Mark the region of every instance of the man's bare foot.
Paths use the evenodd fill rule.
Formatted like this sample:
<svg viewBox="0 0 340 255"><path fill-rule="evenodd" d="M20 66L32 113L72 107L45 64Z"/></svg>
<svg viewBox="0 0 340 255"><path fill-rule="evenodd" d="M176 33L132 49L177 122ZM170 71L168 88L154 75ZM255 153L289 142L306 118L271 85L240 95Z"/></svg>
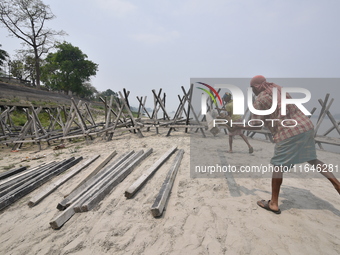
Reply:
<svg viewBox="0 0 340 255"><path fill-rule="evenodd" d="M232 152L234 151L231 150L227 151L227 153L234 153Z"/></svg>

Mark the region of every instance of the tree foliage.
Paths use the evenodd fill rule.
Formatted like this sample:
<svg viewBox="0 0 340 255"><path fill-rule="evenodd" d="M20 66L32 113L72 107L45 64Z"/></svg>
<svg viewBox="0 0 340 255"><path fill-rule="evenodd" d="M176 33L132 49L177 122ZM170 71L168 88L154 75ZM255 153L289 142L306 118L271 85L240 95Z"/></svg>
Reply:
<svg viewBox="0 0 340 255"><path fill-rule="evenodd" d="M83 90L82 94L80 96L84 97L91 100L95 100L98 93L97 89L89 83L87 82L83 84L84 89Z"/></svg>
<svg viewBox="0 0 340 255"><path fill-rule="evenodd" d="M84 84L90 80L90 77L95 75L98 69L98 65L91 61L87 59L87 55L82 52L79 48L74 46L69 43L65 42L56 46L57 52L48 54L47 58L45 60L45 64L42 68L42 80L49 89L56 90L62 90L66 92L70 91L78 95L83 96L88 93L89 88L87 88Z"/></svg>
<svg viewBox="0 0 340 255"><path fill-rule="evenodd" d="M4 50L0 49L0 71L2 70L1 65L2 67L4 63L9 56L8 53ZM2 47L1 43L0 46L1 47Z"/></svg>
<svg viewBox="0 0 340 255"><path fill-rule="evenodd" d="M56 31L45 27L45 22L55 18L54 14L51 11L49 6L44 4L41 0L1 0L0 5L0 22L7 28L10 33L10 35L18 38L22 40L24 44L28 46L28 51L34 56L35 64L36 85L40 88L40 59L43 53L48 53L49 49L53 47L54 43L54 36L66 34L62 31Z"/></svg>
<svg viewBox="0 0 340 255"><path fill-rule="evenodd" d="M11 61L11 72L12 76L18 79L22 82L31 82L33 85L36 76L35 74L36 70L35 69L35 65L34 56L24 55L23 56L17 55L17 59Z"/></svg>
<svg viewBox="0 0 340 255"><path fill-rule="evenodd" d="M118 93L115 92L110 89L107 89L107 90L100 93L100 96L103 97L110 97L112 94L114 97L118 97Z"/></svg>
<svg viewBox="0 0 340 255"><path fill-rule="evenodd" d="M21 81L25 79L23 79L24 75L24 63L22 61L18 60L13 60L11 63L11 72L12 76L20 80Z"/></svg>

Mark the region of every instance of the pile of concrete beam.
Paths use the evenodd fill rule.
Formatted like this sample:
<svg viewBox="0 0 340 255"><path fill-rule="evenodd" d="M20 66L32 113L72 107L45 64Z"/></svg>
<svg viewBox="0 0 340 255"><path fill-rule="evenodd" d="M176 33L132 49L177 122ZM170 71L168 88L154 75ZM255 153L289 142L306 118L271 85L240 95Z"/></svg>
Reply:
<svg viewBox="0 0 340 255"><path fill-rule="evenodd" d="M63 226L65 222L69 220L75 213L88 211L95 207L105 196L109 194L111 190L126 178L133 170L139 164L152 153L152 148L145 151L141 150L137 152L131 151L125 153L113 162L106 165L97 173L86 180L74 190L62 201L57 206L58 209L63 211L62 213L50 222L50 224L53 229L58 229Z"/></svg>
<svg viewBox="0 0 340 255"><path fill-rule="evenodd" d="M110 160L117 155L116 151L112 152L109 156L93 169L90 174L83 179L62 201L58 203L57 208L62 212L54 219L49 223L53 229L58 229L64 225L75 213L84 212L91 210L110 193L112 189L125 179L140 163L152 153L152 148L145 151L141 150L137 152L133 151L129 151L124 153L114 161ZM64 172L72 167L72 169L47 186L29 200L28 204L31 208L36 205L60 186L100 157L100 155L95 155L78 165L76 165L83 157L65 159L62 161L45 163L31 169L24 167L17 168L0 174L0 211L17 200L31 192L56 176ZM154 217L161 217L172 188L184 151L179 149L177 154L162 185L154 203L151 208L151 212ZM126 198L133 198L136 194L154 174L171 156L177 149L177 145L171 148L147 169L142 174L125 192Z"/></svg>
<svg viewBox="0 0 340 255"><path fill-rule="evenodd" d="M32 197L28 203L29 206L32 207L36 205L60 186L77 174L82 170L91 164L98 158L101 156L99 155L95 155L87 160L81 164L76 166L76 167L69 171L60 178L54 182L52 183L39 193L33 197Z"/></svg>
<svg viewBox="0 0 340 255"><path fill-rule="evenodd" d="M177 173L185 150L179 149L174 160L162 185L154 203L151 208L151 212L154 217L160 217L162 214L171 192L172 187ZM170 149L149 168L125 191L125 198L133 198L136 194L146 183L162 165L177 149L177 146L175 146Z"/></svg>
<svg viewBox="0 0 340 255"><path fill-rule="evenodd" d="M71 158L64 160L60 162L52 162L45 164L43 164L31 169L21 168L5 172L5 173L0 176L0 211L24 196L31 192L56 176L70 168L79 162L83 157L76 158L72 157Z"/></svg>

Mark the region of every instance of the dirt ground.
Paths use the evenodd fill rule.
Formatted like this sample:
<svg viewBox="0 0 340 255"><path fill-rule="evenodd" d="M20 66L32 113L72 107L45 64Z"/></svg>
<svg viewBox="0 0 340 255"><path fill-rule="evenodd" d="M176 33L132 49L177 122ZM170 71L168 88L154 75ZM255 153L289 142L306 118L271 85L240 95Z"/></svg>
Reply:
<svg viewBox="0 0 340 255"><path fill-rule="evenodd" d="M69 105L72 97L63 93L54 92L33 88L35 87L24 86L26 85L11 84L0 82L0 105L14 106L15 105L29 106L28 103L33 101L40 102L45 102L46 104L51 103L61 105L65 104Z"/></svg>

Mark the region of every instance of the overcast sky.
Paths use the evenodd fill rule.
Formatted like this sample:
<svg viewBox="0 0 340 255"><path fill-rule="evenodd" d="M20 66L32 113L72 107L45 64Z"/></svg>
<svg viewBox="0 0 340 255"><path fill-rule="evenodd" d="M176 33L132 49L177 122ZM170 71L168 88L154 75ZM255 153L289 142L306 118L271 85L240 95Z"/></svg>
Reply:
<svg viewBox="0 0 340 255"><path fill-rule="evenodd" d="M267 0L145 0L42 0L45 4L50 5L52 12L56 15L56 19L47 23L46 26L58 30L63 30L69 34L60 39L80 48L88 56L89 60L99 64L99 70L92 83L100 92L109 89L120 92L124 87L131 92L130 100L131 104L137 106L136 96L148 96L147 105L152 107L153 103L151 90L163 88L167 95L167 107L169 111L176 110L178 103L177 95L182 93L181 86L189 88L190 78L222 78L226 77L249 78L260 73L266 77L287 78L297 77L306 78L340 78L340 14L340 0L287 0L283 1ZM21 48L19 39L7 37L8 33L5 28L0 28L0 44L12 57L17 49ZM307 87L311 92L313 97L323 98L327 92L339 95L340 86L323 84L324 85ZM340 105L338 96L335 100L333 112L339 112Z"/></svg>

